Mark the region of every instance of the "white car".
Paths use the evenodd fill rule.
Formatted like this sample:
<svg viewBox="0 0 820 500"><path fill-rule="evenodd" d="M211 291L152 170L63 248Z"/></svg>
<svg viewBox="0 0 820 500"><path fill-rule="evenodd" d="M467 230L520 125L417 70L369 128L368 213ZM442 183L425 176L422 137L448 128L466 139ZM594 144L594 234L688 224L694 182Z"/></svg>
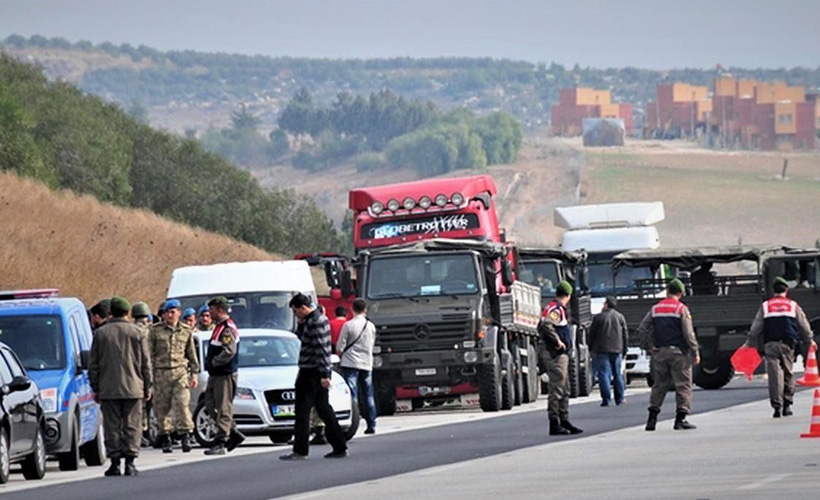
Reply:
<svg viewBox="0 0 820 500"><path fill-rule="evenodd" d="M239 431L247 435L268 435L273 443L286 443L293 434L295 419L295 382L298 371L300 342L293 333L281 330L240 328L238 384L234 402L233 417ZM332 372L329 399L347 439L352 438L357 431L360 419L359 409L352 401L352 395L345 381L338 373ZM201 446L208 447L212 446L215 433L215 426L205 410L204 396L208 375L202 367L197 388L192 391L192 399L195 438ZM197 348L200 360L204 360L211 332L196 332Z"/></svg>

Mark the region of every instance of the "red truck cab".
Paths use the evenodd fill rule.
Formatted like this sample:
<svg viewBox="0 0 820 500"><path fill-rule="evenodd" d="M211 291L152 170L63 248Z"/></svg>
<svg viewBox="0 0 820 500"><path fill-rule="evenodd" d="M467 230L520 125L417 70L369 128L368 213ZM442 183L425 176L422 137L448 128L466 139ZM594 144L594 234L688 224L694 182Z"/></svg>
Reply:
<svg viewBox="0 0 820 500"><path fill-rule="evenodd" d="M491 176L487 175L469 177L428 180L355 189L349 193L349 207L354 213L353 242L357 253L363 250L435 238L466 239L503 243L503 235L500 229L494 199L498 191Z"/></svg>

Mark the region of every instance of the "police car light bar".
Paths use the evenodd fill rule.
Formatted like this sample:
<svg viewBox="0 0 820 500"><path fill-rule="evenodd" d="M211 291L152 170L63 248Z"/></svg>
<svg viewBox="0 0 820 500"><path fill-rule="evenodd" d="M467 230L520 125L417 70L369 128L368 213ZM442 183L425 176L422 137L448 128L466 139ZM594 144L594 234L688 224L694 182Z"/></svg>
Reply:
<svg viewBox="0 0 820 500"><path fill-rule="evenodd" d="M0 300L14 300L23 299L46 298L56 297L59 293L59 289L53 288L48 288L44 289L14 290L4 291L0 291Z"/></svg>

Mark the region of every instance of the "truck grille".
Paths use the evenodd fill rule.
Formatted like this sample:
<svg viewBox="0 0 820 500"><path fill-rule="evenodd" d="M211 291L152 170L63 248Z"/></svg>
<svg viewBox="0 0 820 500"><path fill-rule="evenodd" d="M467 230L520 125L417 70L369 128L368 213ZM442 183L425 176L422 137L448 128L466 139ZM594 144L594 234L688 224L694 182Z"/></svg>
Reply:
<svg viewBox="0 0 820 500"><path fill-rule="evenodd" d="M455 314L451 315L443 315L441 320L427 322L409 323L390 325L382 325L378 328L377 339L383 350L389 349L393 352L410 352L443 349L452 349L453 345L468 340L472 340L472 325L468 314Z"/></svg>

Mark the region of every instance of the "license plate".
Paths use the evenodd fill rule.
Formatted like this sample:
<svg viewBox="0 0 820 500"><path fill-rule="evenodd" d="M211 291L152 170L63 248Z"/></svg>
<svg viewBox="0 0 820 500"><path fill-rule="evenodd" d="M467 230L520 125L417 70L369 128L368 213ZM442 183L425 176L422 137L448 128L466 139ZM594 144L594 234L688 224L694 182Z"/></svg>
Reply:
<svg viewBox="0 0 820 500"><path fill-rule="evenodd" d="M295 405L272 405L272 413L274 417L295 417Z"/></svg>
<svg viewBox="0 0 820 500"><path fill-rule="evenodd" d="M437 373L436 368L420 368L415 370L415 375L418 376L427 376L434 375Z"/></svg>

